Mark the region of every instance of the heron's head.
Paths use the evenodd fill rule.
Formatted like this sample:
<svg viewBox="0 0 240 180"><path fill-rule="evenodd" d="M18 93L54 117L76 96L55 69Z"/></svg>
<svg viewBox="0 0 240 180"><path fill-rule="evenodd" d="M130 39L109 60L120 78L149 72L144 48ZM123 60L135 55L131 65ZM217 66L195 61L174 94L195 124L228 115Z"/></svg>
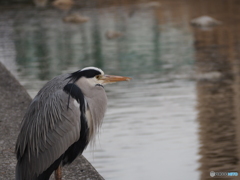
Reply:
<svg viewBox="0 0 240 180"><path fill-rule="evenodd" d="M71 74L71 79L72 77L73 81L77 81L77 80L82 78L83 79L92 86L94 86L98 85L103 86L107 84L113 83L121 81L128 81L132 78L127 77L111 75L105 75L103 71L101 69L94 67L87 67L85 68L84 68Z"/></svg>

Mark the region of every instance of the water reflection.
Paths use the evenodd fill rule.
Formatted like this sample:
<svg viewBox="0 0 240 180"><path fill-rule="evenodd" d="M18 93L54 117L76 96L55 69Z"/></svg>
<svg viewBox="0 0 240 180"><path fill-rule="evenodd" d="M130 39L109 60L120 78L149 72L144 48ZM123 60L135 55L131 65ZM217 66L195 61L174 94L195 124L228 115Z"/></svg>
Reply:
<svg viewBox="0 0 240 180"><path fill-rule="evenodd" d="M201 164L200 169L202 172L201 179L206 179L210 178L209 173L211 171L221 171L225 172L234 171L239 171L238 162L239 157L238 154L238 131L235 127L239 125L238 118L236 115L236 105L239 104L236 94L238 94L239 89L234 88L236 83L235 79L238 79L238 73L233 73L236 65L235 46L238 40L235 36L237 26L234 20L236 16L233 16L234 10L239 9L239 5L233 1L229 1L221 4L216 1L212 1L211 3L203 2L194 5L194 10L200 7L206 7L202 11L207 13L224 22L223 25L204 31L200 29L194 29L194 33L196 53L197 70L200 75L199 81L197 83L198 109L199 112L198 117L200 128L200 138L201 146L200 150L201 158L200 160ZM228 21L227 17L231 17L232 21ZM232 12L229 14L225 14L221 12Z"/></svg>
<svg viewBox="0 0 240 180"><path fill-rule="evenodd" d="M91 21L80 25L69 25L61 21L62 14L57 11L49 10L40 10L42 11L29 10L25 12L23 17L14 22L14 38L17 55L16 60L19 66L28 67L24 73L29 73L37 77L37 79L46 80L55 75L59 74L58 68L63 70L66 66L82 66L93 65L110 69L119 69L123 70L127 73L136 74L140 72L149 73L173 70L179 67L188 64L192 64L193 60L191 48L191 36L188 29L182 28L177 28L170 24L163 24L160 28L158 24L159 22L158 14L151 10L136 12L130 19L124 12L128 9L123 7L115 8L114 12L112 8L99 10L82 10L81 12L90 17ZM106 31L110 29L117 30L125 34L122 38L115 40L108 40L105 36ZM32 67L36 67L39 71L31 72ZM180 44L188 42L184 47L179 48ZM18 11L20 15L24 12ZM172 54L169 50L176 52ZM179 57L185 57L180 60ZM30 16L32 18L25 18Z"/></svg>

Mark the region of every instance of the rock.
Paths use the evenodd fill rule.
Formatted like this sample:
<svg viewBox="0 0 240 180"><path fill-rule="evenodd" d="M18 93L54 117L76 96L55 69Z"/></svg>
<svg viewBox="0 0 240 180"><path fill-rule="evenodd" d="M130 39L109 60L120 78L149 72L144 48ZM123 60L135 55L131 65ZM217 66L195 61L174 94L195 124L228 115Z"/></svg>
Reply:
<svg viewBox="0 0 240 180"><path fill-rule="evenodd" d="M201 80L202 82L202 80L209 81L216 81L222 78L223 76L221 72L216 71L212 71L212 72L201 73L197 74L196 78L197 80Z"/></svg>
<svg viewBox="0 0 240 180"><path fill-rule="evenodd" d="M89 19L89 18L76 13L75 14L71 14L63 18L64 23L65 22L74 23L84 23L90 20Z"/></svg>
<svg viewBox="0 0 240 180"><path fill-rule="evenodd" d="M155 1L151 2L150 2L146 4L146 7L153 8L157 8L161 6L161 4L159 2Z"/></svg>
<svg viewBox="0 0 240 180"><path fill-rule="evenodd" d="M34 2L35 6L40 7L45 7L47 5L48 1L49 0L34 0Z"/></svg>
<svg viewBox="0 0 240 180"><path fill-rule="evenodd" d="M59 9L63 10L67 10L71 9L74 4L75 4L73 0L55 0L52 4L53 6Z"/></svg>
<svg viewBox="0 0 240 180"><path fill-rule="evenodd" d="M196 18L192 20L191 21L191 25L201 27L210 27L222 24L222 22L215 19L211 17L207 16L203 16Z"/></svg>
<svg viewBox="0 0 240 180"><path fill-rule="evenodd" d="M123 33L122 33L118 31L108 30L105 35L106 35L107 39L115 39L123 36Z"/></svg>

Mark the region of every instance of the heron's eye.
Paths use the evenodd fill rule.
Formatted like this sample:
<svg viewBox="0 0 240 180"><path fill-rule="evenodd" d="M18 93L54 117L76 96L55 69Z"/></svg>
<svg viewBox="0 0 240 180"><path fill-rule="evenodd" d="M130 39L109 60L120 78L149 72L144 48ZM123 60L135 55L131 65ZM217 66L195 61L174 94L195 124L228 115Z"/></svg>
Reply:
<svg viewBox="0 0 240 180"><path fill-rule="evenodd" d="M94 76L97 77L95 78L99 80L101 76L99 75Z"/></svg>

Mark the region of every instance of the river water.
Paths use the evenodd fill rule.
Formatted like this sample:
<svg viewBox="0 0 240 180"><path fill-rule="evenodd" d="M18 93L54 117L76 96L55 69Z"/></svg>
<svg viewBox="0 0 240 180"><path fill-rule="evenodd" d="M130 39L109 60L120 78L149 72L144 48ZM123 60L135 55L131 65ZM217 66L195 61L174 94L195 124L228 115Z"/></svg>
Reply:
<svg viewBox="0 0 240 180"><path fill-rule="evenodd" d="M182 19L174 18L168 9L163 11L157 6L153 6L147 2L135 5L127 5L93 8L74 9L74 11L90 18L88 22L81 24L71 24L62 22L62 18L69 13L52 8L36 9L31 7L9 8L0 12L0 50L1 54L0 61L8 67L33 98L44 84L56 75L74 71L87 66L95 66L103 69L105 73L133 77L132 81L109 85L105 87L108 98L108 108L101 131L94 147L88 147L83 154L93 165L105 179L118 180L172 179L185 180L199 179L200 173L198 169L199 150L197 114L196 105L196 82L194 65L195 61L195 50L193 45L194 41L192 30L184 15ZM124 35L116 39L109 39L105 37L108 30L120 31Z"/></svg>

